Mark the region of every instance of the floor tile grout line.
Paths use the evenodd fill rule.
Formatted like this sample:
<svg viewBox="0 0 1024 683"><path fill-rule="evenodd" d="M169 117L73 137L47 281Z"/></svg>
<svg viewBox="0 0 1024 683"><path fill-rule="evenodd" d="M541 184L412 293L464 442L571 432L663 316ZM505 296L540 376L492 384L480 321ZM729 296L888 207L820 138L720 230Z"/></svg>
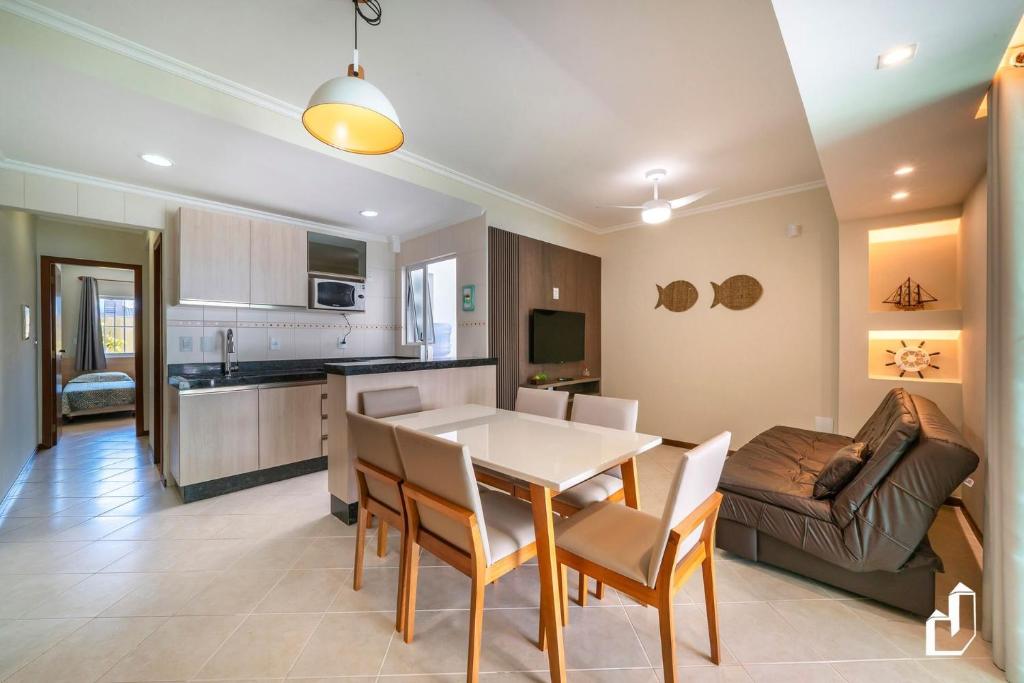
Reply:
<svg viewBox="0 0 1024 683"><path fill-rule="evenodd" d="M292 661L289 665L288 669L284 677L285 679L289 678L292 671L301 658L313 637L324 621L327 613L323 612L315 625L310 631L308 635Z"/></svg>
<svg viewBox="0 0 1024 683"><path fill-rule="evenodd" d="M653 662L642 639L641 639L634 623L633 622L625 605L620 605L632 630L637 641L640 645L642 651L651 669L654 670Z"/></svg>
<svg viewBox="0 0 1024 683"><path fill-rule="evenodd" d="M397 631L392 630L390 635L388 644L386 648L383 656L379 665L375 680L375 683L379 682L383 673L383 669L385 665Z"/></svg>

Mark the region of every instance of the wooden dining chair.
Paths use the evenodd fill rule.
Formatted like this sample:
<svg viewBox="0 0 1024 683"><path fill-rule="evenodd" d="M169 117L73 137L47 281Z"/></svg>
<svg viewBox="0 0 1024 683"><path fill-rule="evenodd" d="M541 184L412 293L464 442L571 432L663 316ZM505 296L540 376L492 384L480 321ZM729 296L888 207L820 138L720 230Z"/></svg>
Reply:
<svg viewBox="0 0 1024 683"><path fill-rule="evenodd" d="M569 396L568 392L519 387L517 393L515 411L554 419L565 420ZM488 468L476 467L476 478L480 483L511 495L517 495L523 499L525 490L527 499L529 486L506 475Z"/></svg>
<svg viewBox="0 0 1024 683"><path fill-rule="evenodd" d="M675 634L673 611L673 596L699 566L702 570L712 663L720 664L720 651L715 583L714 547L717 516L722 497L716 490L727 454L731 435L723 432L685 454L675 477L661 518L635 509L605 501L592 505L556 526L556 555L559 563L600 580L641 603L658 608L665 683L676 683Z"/></svg>
<svg viewBox="0 0 1024 683"><path fill-rule="evenodd" d="M359 394L362 402L362 414L374 418L384 418L422 411L422 405L418 386L403 387L366 391ZM378 516L377 556L382 558L386 556L388 549L388 526L390 522Z"/></svg>
<svg viewBox="0 0 1024 683"><path fill-rule="evenodd" d="M635 432L638 418L638 400L583 394L578 394L574 396L570 421L626 431ZM592 504L603 501L619 502L626 498L621 467L617 466L581 483L554 497L552 501L553 510L563 516L570 516ZM582 606L586 605L588 590L588 580L586 575L581 573L579 579L577 602ZM597 580L595 596L599 599L604 598L604 583ZM517 496L528 496L528 489L517 490Z"/></svg>
<svg viewBox="0 0 1024 683"><path fill-rule="evenodd" d="M400 552L404 552L407 529L404 499L401 490L405 474L399 454L393 425L349 411L347 415L348 427L356 455L355 468L359 491L357 532L353 578L353 590L359 591L362 585L366 536L371 516L379 521L381 535L386 535L388 523L400 532ZM405 564L400 562L398 590L396 609L396 631L402 631L405 613L402 602L404 595L402 569Z"/></svg>
<svg viewBox="0 0 1024 683"><path fill-rule="evenodd" d="M470 578L472 583L469 619L469 646L467 666L467 681L477 682L479 675L484 599L484 588L490 583L536 556L535 533L531 506L523 501L499 492L478 489L468 451L463 445L398 426L396 430L399 451L406 475L403 491L407 513L408 531L404 556L405 597L404 638L406 643L412 642L414 635L419 549L424 548Z"/></svg>

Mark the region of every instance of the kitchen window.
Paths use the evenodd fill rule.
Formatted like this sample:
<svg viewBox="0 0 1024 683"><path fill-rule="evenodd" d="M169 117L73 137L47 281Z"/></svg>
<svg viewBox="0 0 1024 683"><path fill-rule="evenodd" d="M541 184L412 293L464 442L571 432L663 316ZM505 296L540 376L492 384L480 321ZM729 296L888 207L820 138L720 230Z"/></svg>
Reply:
<svg viewBox="0 0 1024 683"><path fill-rule="evenodd" d="M414 264L406 267L404 275L405 282L403 327L404 343L408 345L422 345L428 348L432 359L452 359L457 357L457 317L458 295L455 257L445 257L440 259Z"/></svg>
<svg viewBox="0 0 1024 683"><path fill-rule="evenodd" d="M99 300L101 317L101 326L104 348L107 355L132 355L135 351L135 299L125 297L105 297L101 296Z"/></svg>

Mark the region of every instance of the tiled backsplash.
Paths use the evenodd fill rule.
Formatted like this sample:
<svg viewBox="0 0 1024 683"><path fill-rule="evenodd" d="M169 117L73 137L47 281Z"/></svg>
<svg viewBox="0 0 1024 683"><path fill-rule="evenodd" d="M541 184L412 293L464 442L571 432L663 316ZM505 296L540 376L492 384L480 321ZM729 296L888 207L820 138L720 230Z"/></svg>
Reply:
<svg viewBox="0 0 1024 683"><path fill-rule="evenodd" d="M341 313L282 309L258 309L188 306L169 307L167 311L167 364L194 363L214 363L223 361L225 337L228 328L234 329L238 361L285 360L311 358L378 356L394 354L398 326L394 321L396 301L392 298L370 297L366 313L347 313L351 328L344 349L338 347L339 340L345 336L349 326Z"/></svg>

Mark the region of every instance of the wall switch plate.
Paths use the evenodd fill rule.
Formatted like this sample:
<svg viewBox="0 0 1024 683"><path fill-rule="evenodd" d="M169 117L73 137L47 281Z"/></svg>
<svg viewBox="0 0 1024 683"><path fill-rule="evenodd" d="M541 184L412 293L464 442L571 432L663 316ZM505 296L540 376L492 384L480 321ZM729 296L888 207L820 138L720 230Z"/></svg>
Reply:
<svg viewBox="0 0 1024 683"><path fill-rule="evenodd" d="M553 287L553 299L558 301L559 297L559 288L555 287L554 289Z"/></svg>
<svg viewBox="0 0 1024 683"><path fill-rule="evenodd" d="M834 419L830 417L815 416L815 431L831 433L834 431Z"/></svg>
<svg viewBox="0 0 1024 683"><path fill-rule="evenodd" d="M275 337L271 337L269 341L269 346L270 350L281 350L281 340Z"/></svg>
<svg viewBox="0 0 1024 683"><path fill-rule="evenodd" d="M208 336L202 336L200 339L200 350L204 352L212 352L216 350L216 338Z"/></svg>
<svg viewBox="0 0 1024 683"><path fill-rule="evenodd" d="M192 352L194 342L193 337L189 336L179 336L179 352Z"/></svg>

